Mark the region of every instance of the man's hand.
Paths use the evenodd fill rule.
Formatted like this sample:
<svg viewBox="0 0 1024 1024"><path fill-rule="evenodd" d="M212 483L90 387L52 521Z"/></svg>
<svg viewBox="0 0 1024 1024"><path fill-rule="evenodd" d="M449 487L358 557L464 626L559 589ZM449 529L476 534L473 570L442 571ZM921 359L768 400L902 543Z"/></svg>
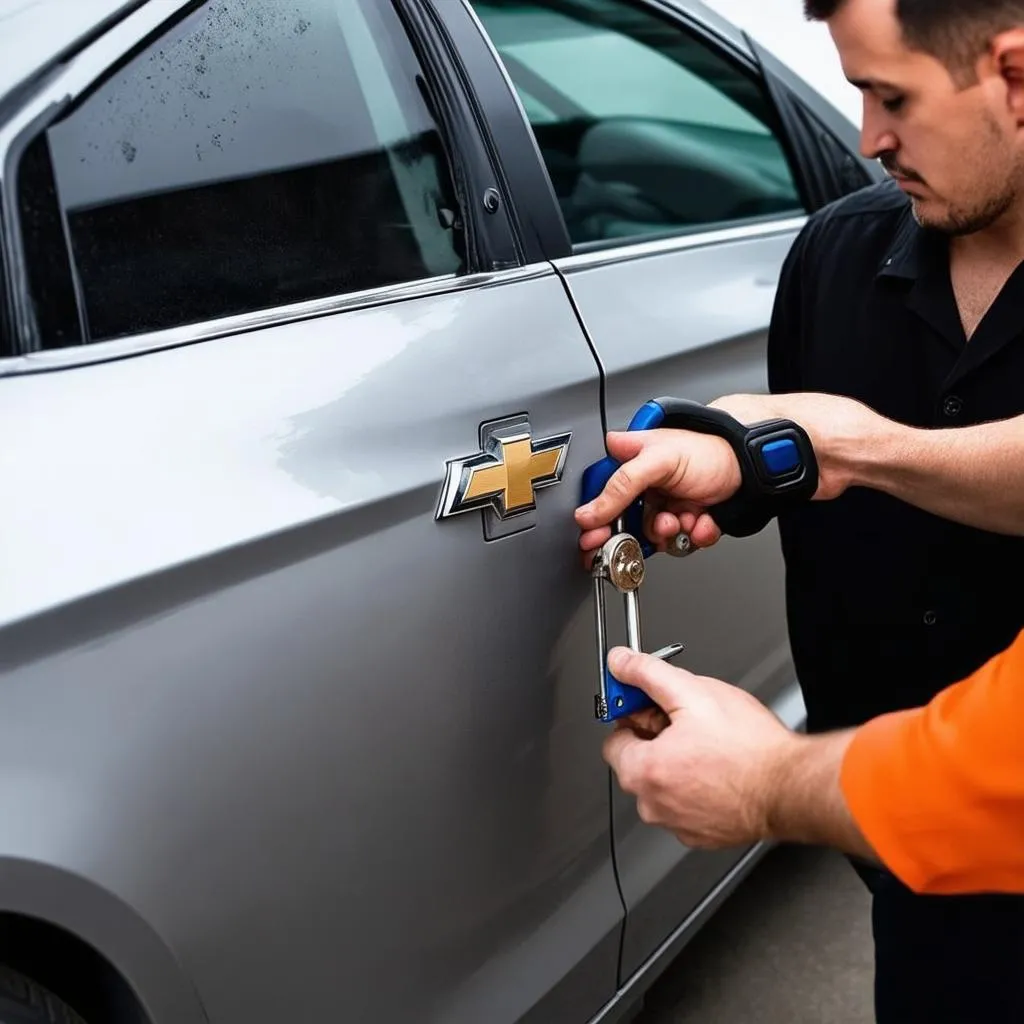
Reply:
<svg viewBox="0 0 1024 1024"><path fill-rule="evenodd" d="M611 534L610 524L641 495L645 501L645 534L660 551L680 532L688 535L694 548L710 547L722 537L719 529L706 509L732 496L740 485L740 471L732 450L724 440L683 430L662 429L642 432L612 432L607 436L609 454L622 464L598 498L577 510L576 519L581 530L580 545L587 563ZM853 481L852 468L886 421L860 403L844 397L813 393L773 395L743 394L726 396L711 403L746 425L772 419L790 419L806 429L818 459L820 475L816 501L837 498Z"/></svg>
<svg viewBox="0 0 1024 1024"><path fill-rule="evenodd" d="M618 723L604 743L604 755L624 791L635 796L641 821L667 829L689 847L708 849L742 846L767 839L828 845L869 860L878 860L855 824L840 790L840 768L853 731L810 737L794 733L751 694L718 680L694 675L652 656L616 647L609 655L609 667L619 680L642 689L659 706Z"/></svg>
<svg viewBox="0 0 1024 1024"><path fill-rule="evenodd" d="M651 656L617 648L609 654L609 667L619 680L642 689L659 705L660 713L647 712L640 731L630 719L619 723L604 743L604 758L616 773L621 789L637 798L638 815L645 823L666 828L691 847L711 849L748 844L768 837L775 774L798 739L762 704L745 691L713 679L693 675Z"/></svg>
<svg viewBox="0 0 1024 1024"><path fill-rule="evenodd" d="M645 531L658 550L665 550L668 542L680 532L686 533L697 548L715 544L722 534L704 508L725 500L738 490L741 481L739 465L728 443L722 439L686 431L660 429L640 432L610 432L607 439L608 453L621 464L598 497L576 511L576 520L581 529L580 546L589 560L611 535L610 525L640 496L645 496Z"/></svg>

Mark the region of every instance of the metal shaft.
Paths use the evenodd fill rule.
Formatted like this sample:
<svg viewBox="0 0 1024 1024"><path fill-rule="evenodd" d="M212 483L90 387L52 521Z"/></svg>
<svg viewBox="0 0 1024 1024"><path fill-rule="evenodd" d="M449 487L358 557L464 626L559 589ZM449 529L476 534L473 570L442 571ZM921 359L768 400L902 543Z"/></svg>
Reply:
<svg viewBox="0 0 1024 1024"><path fill-rule="evenodd" d="M640 620L639 600L637 591L627 591L624 595L624 599L627 635L627 643L630 648L636 651L642 651L642 642ZM619 516L615 522L616 534L625 532L624 517Z"/></svg>
<svg viewBox="0 0 1024 1024"><path fill-rule="evenodd" d="M638 591L628 591L624 596L627 636L628 647L638 652L642 650L642 644Z"/></svg>
<svg viewBox="0 0 1024 1024"><path fill-rule="evenodd" d="M603 580L599 575L595 575L593 579L595 606L595 614L599 679L599 692L603 698L607 699L606 684L606 638L604 585Z"/></svg>

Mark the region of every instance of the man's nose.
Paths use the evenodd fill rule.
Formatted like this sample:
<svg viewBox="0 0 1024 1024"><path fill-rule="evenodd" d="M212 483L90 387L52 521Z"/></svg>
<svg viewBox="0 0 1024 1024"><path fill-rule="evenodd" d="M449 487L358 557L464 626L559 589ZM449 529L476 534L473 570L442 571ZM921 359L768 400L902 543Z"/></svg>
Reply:
<svg viewBox="0 0 1024 1024"><path fill-rule="evenodd" d="M898 138L880 114L876 105L871 103L866 98L863 106L862 125L860 137L860 150L862 155L869 159L876 159L884 152L896 152L899 147Z"/></svg>

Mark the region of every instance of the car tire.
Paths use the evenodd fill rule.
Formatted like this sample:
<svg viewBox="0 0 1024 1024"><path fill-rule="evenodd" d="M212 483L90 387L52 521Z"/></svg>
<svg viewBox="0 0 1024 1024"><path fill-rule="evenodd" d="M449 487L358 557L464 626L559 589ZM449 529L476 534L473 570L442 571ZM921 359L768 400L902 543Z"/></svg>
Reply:
<svg viewBox="0 0 1024 1024"><path fill-rule="evenodd" d="M54 994L18 972L0 964L0 1024L85 1024L84 1020Z"/></svg>

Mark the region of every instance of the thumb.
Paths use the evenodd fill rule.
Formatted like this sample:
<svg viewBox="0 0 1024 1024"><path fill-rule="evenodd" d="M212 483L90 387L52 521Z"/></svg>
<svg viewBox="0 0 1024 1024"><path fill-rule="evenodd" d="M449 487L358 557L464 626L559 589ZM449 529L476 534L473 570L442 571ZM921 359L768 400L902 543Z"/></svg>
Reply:
<svg viewBox="0 0 1024 1024"><path fill-rule="evenodd" d="M623 647L616 647L608 654L608 666L613 675L623 683L639 688L649 697L668 715L672 717L684 710L697 677L686 670L671 666L661 659Z"/></svg>

